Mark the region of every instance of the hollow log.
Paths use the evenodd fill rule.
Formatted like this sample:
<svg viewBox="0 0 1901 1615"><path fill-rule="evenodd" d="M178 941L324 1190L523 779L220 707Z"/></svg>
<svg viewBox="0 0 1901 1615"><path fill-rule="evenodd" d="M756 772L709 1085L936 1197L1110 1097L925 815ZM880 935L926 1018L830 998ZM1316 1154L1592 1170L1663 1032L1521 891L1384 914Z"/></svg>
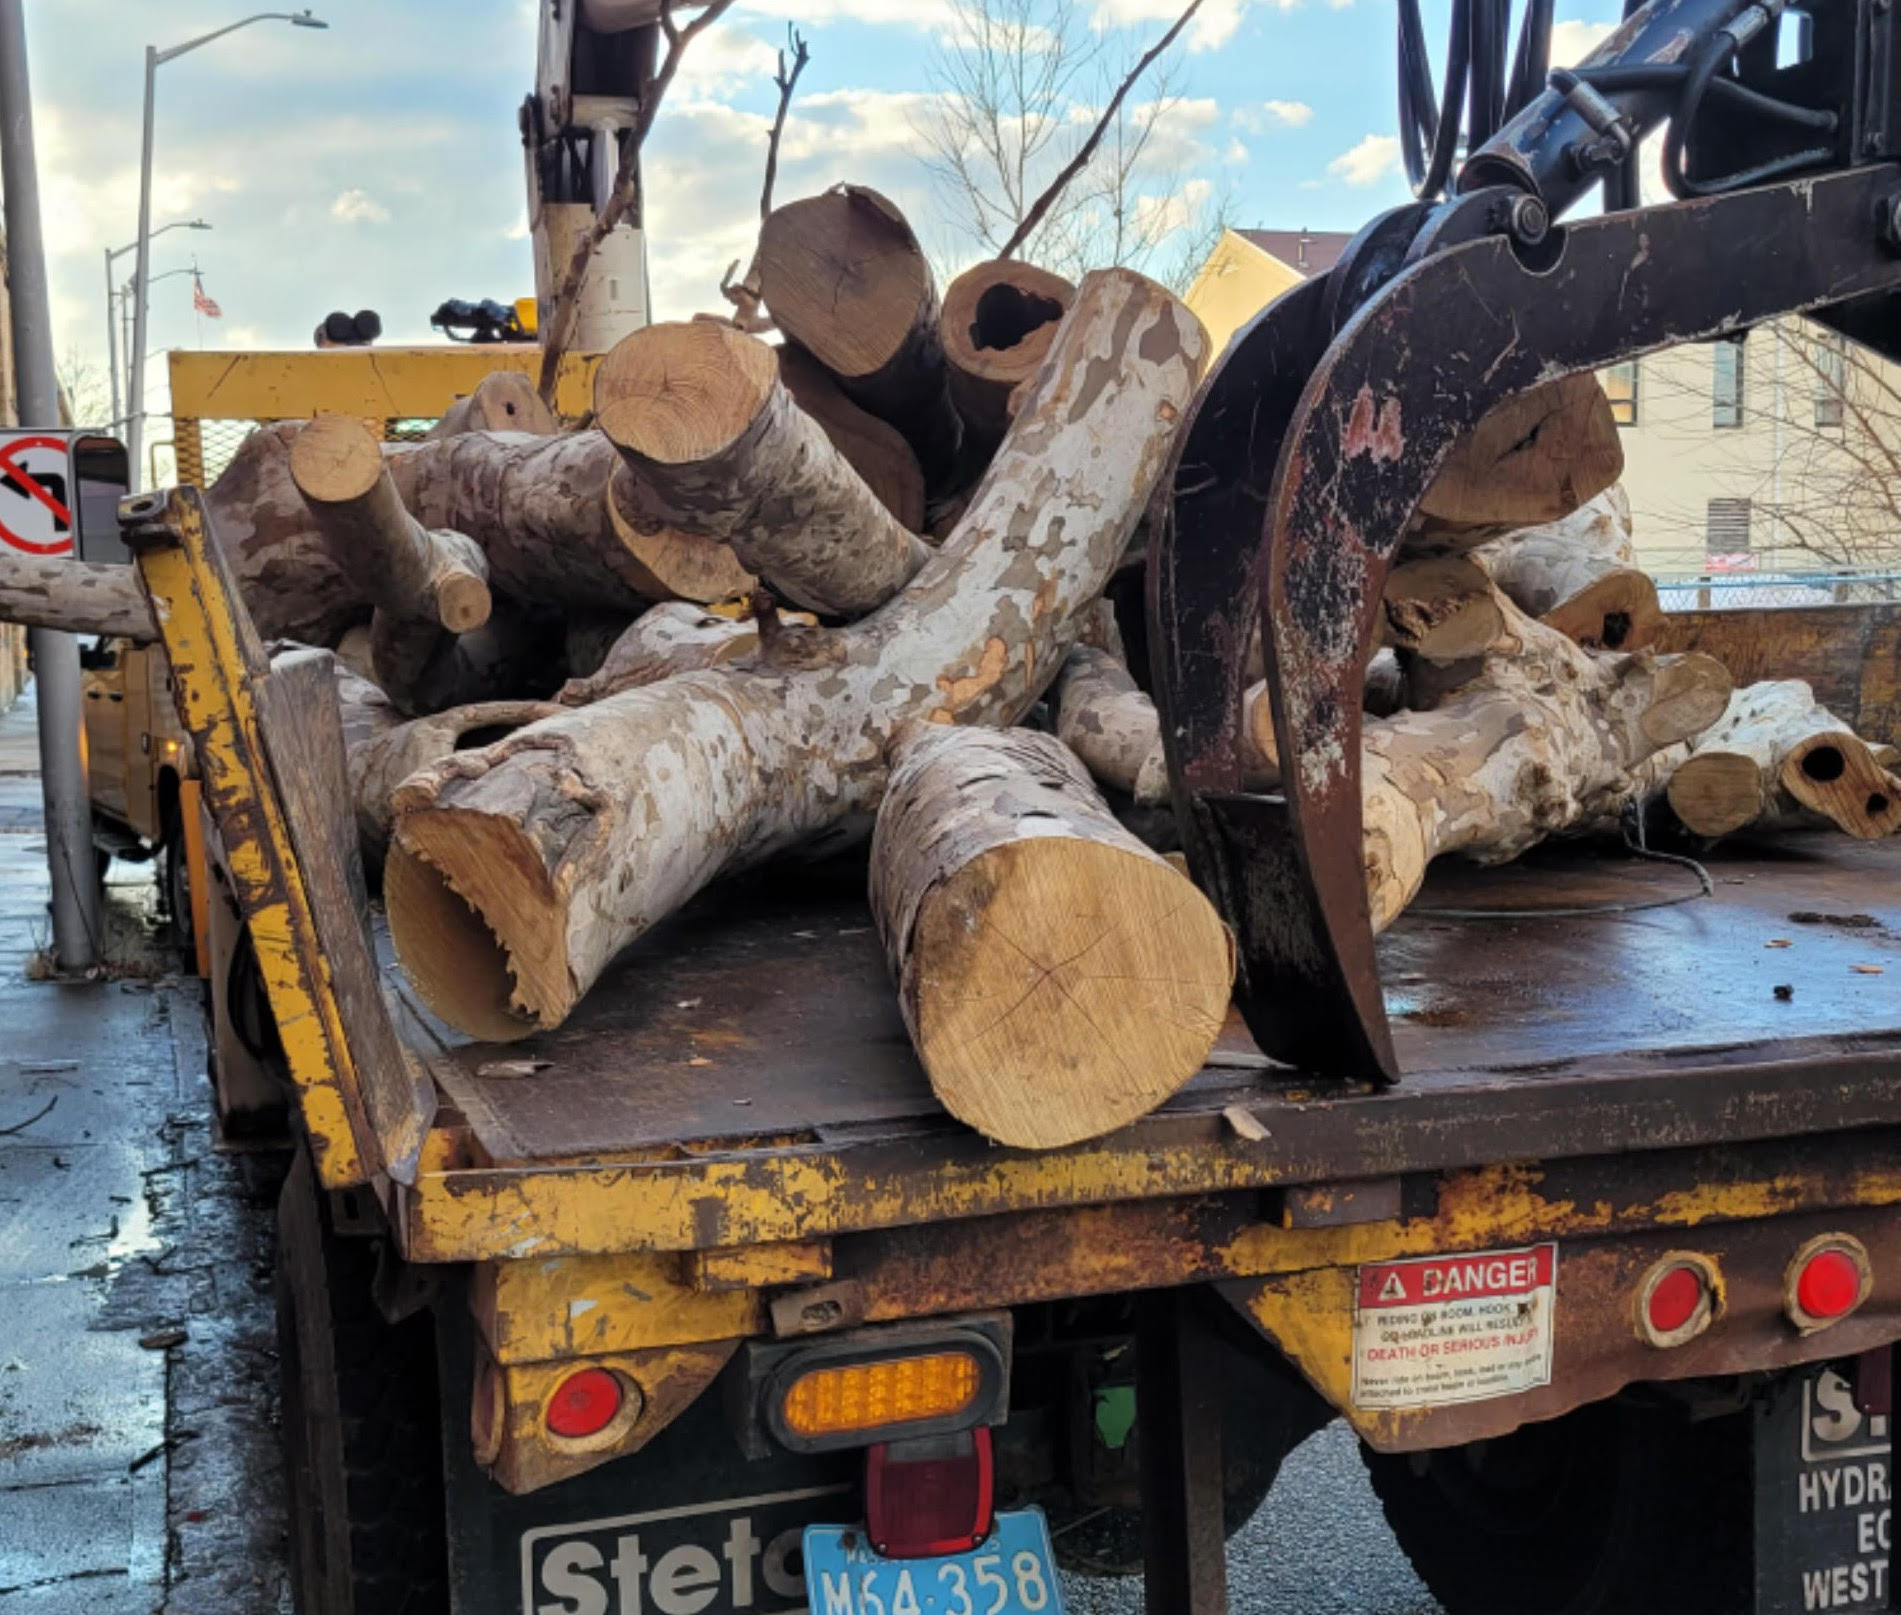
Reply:
<svg viewBox="0 0 1901 1615"><path fill-rule="evenodd" d="M537 724L484 751L460 753L402 787L387 883L392 933L416 989L449 1022L483 1037L514 1037L559 1024L616 953L721 873L826 834L875 806L885 781L885 751L897 726L911 717L996 726L1016 722L1052 678L1078 633L1077 616L1102 593L1152 489L1199 372L1204 345L1197 321L1164 289L1127 270L1091 274L963 523L897 598L844 629L790 629L756 665L683 674Z"/></svg>
<svg viewBox="0 0 1901 1615"><path fill-rule="evenodd" d="M822 194L778 207L763 221L755 263L762 298L781 331L826 366L852 400L904 433L932 490L945 486L957 475L962 426L951 398L939 326L939 304L928 261L898 207L867 187L840 185Z"/></svg>
<svg viewBox="0 0 1901 1615"><path fill-rule="evenodd" d="M1452 663L1483 655L1503 631L1504 621L1496 592L1484 571L1465 556L1446 556L1403 562L1390 569L1383 597L1383 638L1388 646L1410 652L1431 662Z"/></svg>
<svg viewBox="0 0 1901 1615"><path fill-rule="evenodd" d="M132 566L91 564L67 558L33 556L0 549L0 621L81 634L121 637L140 643L151 643L158 637L150 605Z"/></svg>
<svg viewBox="0 0 1901 1615"><path fill-rule="evenodd" d="M915 454L898 429L852 402L828 370L795 343L785 342L777 348L780 379L799 407L819 423L832 443L901 525L913 532L923 532L926 510L924 479Z"/></svg>
<svg viewBox="0 0 1901 1615"><path fill-rule="evenodd" d="M1612 816L1644 786L1635 769L1655 752L1699 733L1721 718L1731 691L1727 672L1708 656L1592 653L1501 600L1511 649L1489 655L1479 676L1441 707L1366 722L1362 766L1366 869L1374 927L1382 931L1413 901L1432 858L1457 850L1482 863L1509 860L1551 833Z"/></svg>
<svg viewBox="0 0 1901 1615"><path fill-rule="evenodd" d="M1404 544L1410 554L1458 553L1505 531L1558 521L1618 481L1623 469L1623 450L1607 398L1594 374L1584 373L1547 382L1502 400L1454 448L1422 499Z"/></svg>
<svg viewBox="0 0 1901 1615"><path fill-rule="evenodd" d="M939 320L940 338L949 369L950 390L972 450L979 455L991 453L1009 425L1011 396L1043 363L1058 323L1074 299L1075 285L1062 277L1016 260L991 260L966 269L947 287Z"/></svg>
<svg viewBox="0 0 1901 1615"><path fill-rule="evenodd" d="M1223 1023L1234 972L1233 944L1212 905L1182 874L1123 829L1064 744L1045 733L914 723L900 731L871 849L871 904L912 1039L935 1092L949 1112L995 1141L1018 1148L1053 1148L1098 1136L1146 1115L1199 1071Z"/></svg>
<svg viewBox="0 0 1901 1615"><path fill-rule="evenodd" d="M1138 806L1156 806L1169 799L1169 783L1158 712L1151 698L1140 690L1121 659L1108 652L1079 642L1070 652L1053 687L1056 733L1097 781L1132 797Z"/></svg>
<svg viewBox="0 0 1901 1615"><path fill-rule="evenodd" d="M471 393L457 399L425 436L429 439L438 439L475 431L514 431L546 436L558 431L558 423L528 377L519 371L497 370L482 379Z"/></svg>
<svg viewBox="0 0 1901 1615"><path fill-rule="evenodd" d="M1654 581L1634 563L1628 498L1620 484L1611 486L1567 517L1493 540L1471 552L1470 557L1523 610L1591 649L1634 650L1655 641L1664 617Z"/></svg>
<svg viewBox="0 0 1901 1615"><path fill-rule="evenodd" d="M684 672L719 666L756 651L760 642L757 622L708 613L686 602L666 602L643 615L617 639L594 674L567 681L556 699L564 706L580 706Z"/></svg>
<svg viewBox="0 0 1901 1615"><path fill-rule="evenodd" d="M1720 721L1698 739L1689 759L1676 770L1667 789L1671 808L1689 831L1707 837L1723 836L1763 821L1781 821L1792 817L1792 805L1820 815L1849 833L1865 839L1882 838L1901 826L1901 797L1870 750L1840 720L1816 702L1810 685L1798 680L1764 681L1736 691Z"/></svg>
<svg viewBox="0 0 1901 1615"><path fill-rule="evenodd" d="M629 465L629 496L642 516L727 541L742 564L777 594L822 615L849 618L863 615L891 598L928 558L931 549L886 509L813 418L799 408L781 382L774 351L753 337L710 322L651 325L622 340L602 362L595 380L596 419Z"/></svg>

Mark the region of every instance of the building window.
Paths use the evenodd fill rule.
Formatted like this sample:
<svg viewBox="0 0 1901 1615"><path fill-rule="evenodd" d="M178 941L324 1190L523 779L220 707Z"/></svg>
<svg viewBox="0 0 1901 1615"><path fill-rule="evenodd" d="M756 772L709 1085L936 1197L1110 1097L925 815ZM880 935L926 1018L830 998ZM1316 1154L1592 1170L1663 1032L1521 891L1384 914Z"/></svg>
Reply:
<svg viewBox="0 0 1901 1615"><path fill-rule="evenodd" d="M1733 429L1742 427L1744 412L1744 344L1737 340L1721 340L1712 347L1712 426L1716 429Z"/></svg>
<svg viewBox="0 0 1901 1615"><path fill-rule="evenodd" d="M1736 571L1753 569L1751 525L1751 502L1750 498L1721 497L1709 499L1706 509L1706 546L1705 567L1706 571Z"/></svg>
<svg viewBox="0 0 1901 1615"><path fill-rule="evenodd" d="M1844 420L1844 405L1847 382L1845 341L1841 336L1830 334L1815 338L1812 352L1815 374L1813 402L1815 426L1823 428L1842 427Z"/></svg>
<svg viewBox="0 0 1901 1615"><path fill-rule="evenodd" d="M1638 420L1639 369L1637 361L1633 360L1611 366L1602 373L1601 380L1610 403L1613 419L1619 426L1635 426Z"/></svg>

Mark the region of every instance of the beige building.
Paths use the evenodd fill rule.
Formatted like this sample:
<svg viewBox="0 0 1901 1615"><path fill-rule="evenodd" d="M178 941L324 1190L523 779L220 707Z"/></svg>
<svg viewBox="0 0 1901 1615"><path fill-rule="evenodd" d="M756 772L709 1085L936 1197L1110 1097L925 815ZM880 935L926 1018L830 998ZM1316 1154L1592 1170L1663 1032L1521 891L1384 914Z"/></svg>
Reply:
<svg viewBox="0 0 1901 1615"><path fill-rule="evenodd" d="M1662 580L1711 578L1719 589L1771 578L1901 573L1901 371L1807 322L1792 320L1757 329L1744 340L1686 347L1613 368L1603 378L1623 439L1635 537L1643 565ZM1221 236L1185 295L1219 350L1255 312L1307 276L1331 268L1351 237L1341 232L1227 230Z"/></svg>

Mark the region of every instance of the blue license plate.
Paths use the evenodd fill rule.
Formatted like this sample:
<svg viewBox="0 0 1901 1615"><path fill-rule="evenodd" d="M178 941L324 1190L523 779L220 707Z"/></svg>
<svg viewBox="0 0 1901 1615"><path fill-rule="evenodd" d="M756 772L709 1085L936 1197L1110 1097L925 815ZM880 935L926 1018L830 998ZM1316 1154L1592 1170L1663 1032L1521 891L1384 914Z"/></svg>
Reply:
<svg viewBox="0 0 1901 1615"><path fill-rule="evenodd" d="M1029 1508L997 1514L993 1531L983 1544L967 1553L901 1561L882 1557L873 1548L861 1526L809 1525L804 1533L804 1560L810 1615L1063 1615L1046 1521L1040 1509Z"/></svg>

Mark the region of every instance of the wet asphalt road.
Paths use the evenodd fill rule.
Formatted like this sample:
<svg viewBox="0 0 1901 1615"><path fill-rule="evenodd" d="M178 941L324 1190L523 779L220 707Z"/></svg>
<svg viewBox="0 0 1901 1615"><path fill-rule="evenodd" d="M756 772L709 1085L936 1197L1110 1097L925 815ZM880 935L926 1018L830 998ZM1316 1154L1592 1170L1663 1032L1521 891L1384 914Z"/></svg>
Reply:
<svg viewBox="0 0 1901 1615"><path fill-rule="evenodd" d="M115 978L76 984L28 981L29 960L47 938L45 865L29 699L0 719L0 1615L277 1615L288 1610L270 1275L274 1170L269 1161L220 1154L213 1141L198 986L167 975L148 934L153 892L145 870L116 865L107 895ZM1231 1604L1237 1615L1426 1615L1435 1608L1384 1527L1349 1432L1336 1424L1292 1455L1262 1510L1230 1547ZM1064 1594L1071 1615L1134 1615L1143 1608L1139 1582L1067 1579Z"/></svg>

